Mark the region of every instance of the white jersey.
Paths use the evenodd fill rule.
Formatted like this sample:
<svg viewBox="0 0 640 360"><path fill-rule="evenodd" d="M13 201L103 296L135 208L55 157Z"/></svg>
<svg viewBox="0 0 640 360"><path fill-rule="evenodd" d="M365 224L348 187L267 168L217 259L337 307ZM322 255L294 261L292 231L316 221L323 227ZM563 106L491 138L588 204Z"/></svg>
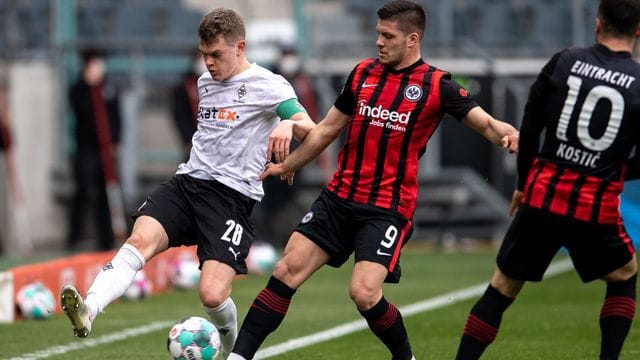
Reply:
<svg viewBox="0 0 640 360"><path fill-rule="evenodd" d="M198 111L198 127L192 138L192 147L189 160L178 167L177 174L187 174L195 178L207 180L216 180L233 189L255 200L261 200L264 194L262 183L257 178L262 171L267 160L267 149L269 133L277 126L280 119L276 113L277 106L286 100L297 98L292 86L282 77L254 63L250 68L224 81L215 81L207 71L198 80L199 106Z"/></svg>

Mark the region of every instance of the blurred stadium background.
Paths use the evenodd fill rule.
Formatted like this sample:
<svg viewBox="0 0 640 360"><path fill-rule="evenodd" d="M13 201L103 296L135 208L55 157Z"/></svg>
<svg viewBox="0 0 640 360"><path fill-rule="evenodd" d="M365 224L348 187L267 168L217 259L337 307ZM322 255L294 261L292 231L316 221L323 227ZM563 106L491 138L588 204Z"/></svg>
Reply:
<svg viewBox="0 0 640 360"><path fill-rule="evenodd" d="M191 53L197 45L196 29L201 16L214 7L223 6L238 10L247 19L249 60L274 67L281 45L297 46L304 61L304 69L312 76L323 112L331 105L349 71L359 59L375 55L375 11L383 0L276 0L272 1L136 0L0 0L0 82L6 96L6 110L11 118L17 180L22 193L30 232L24 235L11 219L15 210L7 184L10 175L4 165L0 236L5 255L19 255L28 235L35 252L61 249L66 235L67 211L72 184L68 157L76 148L69 130L74 120L68 106L67 89L79 72L78 51L98 47L107 51L107 74L123 93L122 109L124 126L119 168L127 211L133 211L152 187L172 175L182 156L169 109L170 88L191 65ZM455 0L422 1L430 16L423 52L426 61L450 71L494 115L518 126L529 85L549 55L565 46L590 44L597 0ZM452 240L499 240L505 226L507 201L514 184L515 158L494 147L451 119L445 119L431 142L421 172L423 188L416 217L416 240L428 240L450 246ZM300 180L305 191L300 192L289 222L295 223L322 186L313 164ZM283 238L292 224L282 223Z"/></svg>
<svg viewBox="0 0 640 360"><path fill-rule="evenodd" d="M70 130L74 120L68 106L67 89L79 71L78 51L98 47L107 50L107 74L122 90L123 136L119 159L120 177L128 213L135 209L151 187L171 175L181 159L180 147L169 109L170 88L191 65L191 53L197 45L196 29L202 14L220 5L238 10L247 21L250 60L270 67L275 64L282 44L298 47L305 69L312 77L323 113L330 107L347 74L360 58L375 56L375 11L383 0L233 0L225 1L183 0L0 0L0 80L11 120L17 178L23 193L33 250L58 250L66 237L67 209L72 188L69 158L75 148ZM571 44L584 45L591 43L597 0L435 0L422 2L430 14L423 54L427 61L449 71L494 115L518 126L529 86L549 55ZM448 244L463 239L499 240L505 225L507 200L514 186L515 157L506 155L453 120L446 118L430 143L421 171L423 188L416 217L416 238ZM4 168L0 181L3 185L0 219L0 234L4 254L18 254L23 240L10 219L13 212ZM283 221L283 238L316 194L321 182L314 164L299 181L303 184L290 224ZM340 144L335 144L331 154L335 154Z"/></svg>

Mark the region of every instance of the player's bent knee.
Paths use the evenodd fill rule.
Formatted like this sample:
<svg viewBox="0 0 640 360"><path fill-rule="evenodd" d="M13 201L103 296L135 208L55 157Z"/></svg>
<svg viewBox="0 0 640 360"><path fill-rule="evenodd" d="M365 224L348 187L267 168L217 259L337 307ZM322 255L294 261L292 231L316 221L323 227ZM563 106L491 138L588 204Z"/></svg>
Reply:
<svg viewBox="0 0 640 360"><path fill-rule="evenodd" d="M524 285L524 281L514 279L510 278L500 271L500 269L496 269L492 277L491 281L491 285L503 295L511 298L515 298L518 294Z"/></svg>
<svg viewBox="0 0 640 360"><path fill-rule="evenodd" d="M135 232L130 235L126 241L126 243L128 243L138 248L145 246L145 240L143 236L138 233Z"/></svg>
<svg viewBox="0 0 640 360"><path fill-rule="evenodd" d="M203 305L209 308L215 308L222 304L227 299L228 295L225 293L214 288L209 288L205 289L200 287L200 298L202 305Z"/></svg>
<svg viewBox="0 0 640 360"><path fill-rule="evenodd" d="M135 229L131 234L125 242L133 246L144 256L147 261L159 253L167 249L168 245L166 241L162 241L161 237L151 235L148 233L136 231Z"/></svg>
<svg viewBox="0 0 640 360"><path fill-rule="evenodd" d="M136 232L133 232L126 241L126 243L131 245L135 247L146 259L150 259L152 257L156 254L156 245L151 242L151 241L140 234Z"/></svg>
<svg viewBox="0 0 640 360"><path fill-rule="evenodd" d="M291 288L296 289L300 287L317 269L317 254L310 255L299 251L295 251L284 255L275 265L272 274L273 276L284 283Z"/></svg>
<svg viewBox="0 0 640 360"><path fill-rule="evenodd" d="M380 295L378 289L370 289L366 287L362 286L350 286L349 291L349 295L352 300L359 310L367 310L374 306L379 300Z"/></svg>
<svg viewBox="0 0 640 360"><path fill-rule="evenodd" d="M615 270L607 275L602 279L608 282L619 282L627 280L637 273L637 264L636 260L634 255L634 257L631 261L620 268Z"/></svg>
<svg viewBox="0 0 640 360"><path fill-rule="evenodd" d="M300 271L295 269L297 268L291 264L284 258L275 264L274 269L272 275L276 278L292 288L296 288L300 286L302 281L299 275Z"/></svg>

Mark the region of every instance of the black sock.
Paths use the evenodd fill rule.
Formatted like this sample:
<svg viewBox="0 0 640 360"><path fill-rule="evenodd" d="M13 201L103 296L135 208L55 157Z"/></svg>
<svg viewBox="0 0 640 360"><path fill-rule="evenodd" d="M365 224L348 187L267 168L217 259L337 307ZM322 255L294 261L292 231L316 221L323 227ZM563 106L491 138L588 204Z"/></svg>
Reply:
<svg viewBox="0 0 640 360"><path fill-rule="evenodd" d="M360 313L366 320L371 330L386 346L390 351L392 355L392 360L410 360L412 357L412 352L405 326L401 315L397 308L392 304L388 302L383 296L380 301L370 309L365 311L360 311Z"/></svg>
<svg viewBox="0 0 640 360"><path fill-rule="evenodd" d="M607 283L607 288L605 300L600 313L601 345L601 351L600 358L608 360L618 359L622 347L631 325L635 313L636 303L636 274L627 280L620 282L613 282Z"/></svg>
<svg viewBox="0 0 640 360"><path fill-rule="evenodd" d="M242 356L247 359L253 359L254 355L266 337L278 327L284 318L288 309L291 299L296 291L279 280L272 276L269 280L266 286L257 296L251 306L244 320L232 352Z"/></svg>
<svg viewBox="0 0 640 360"><path fill-rule="evenodd" d="M482 354L488 345L493 342L496 337L504 311L510 306L514 299L506 297L490 285L489 286L482 297L478 300L472 309L468 317L461 340L456 358L458 360L470 360L479 359Z"/></svg>

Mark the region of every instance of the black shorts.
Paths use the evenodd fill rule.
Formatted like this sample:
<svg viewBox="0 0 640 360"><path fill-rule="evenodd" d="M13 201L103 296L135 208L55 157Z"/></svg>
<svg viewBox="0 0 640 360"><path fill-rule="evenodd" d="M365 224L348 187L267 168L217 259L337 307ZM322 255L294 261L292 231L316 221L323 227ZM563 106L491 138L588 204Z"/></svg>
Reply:
<svg viewBox="0 0 640 360"><path fill-rule="evenodd" d="M310 211L304 216L301 222L294 230L306 236L329 254L331 258L327 265L334 267L339 267L346 262L351 254L355 252L355 262L365 260L375 262L387 267L389 273L384 282L395 283L399 282L401 274L399 259L401 250L413 231L412 222L388 210L377 207L360 204L344 200L329 191L325 188L313 204Z"/></svg>
<svg viewBox="0 0 640 360"><path fill-rule="evenodd" d="M245 260L254 237L254 226L250 216L256 201L214 180L200 180L187 175L177 175L153 190L133 216L134 220L138 217L144 215L152 217L161 223L169 238L169 247L197 245L197 254L201 265L206 260L216 260L229 265L239 274L246 274L247 270Z"/></svg>
<svg viewBox="0 0 640 360"><path fill-rule="evenodd" d="M625 265L632 259L634 252L633 246L622 223L618 224L601 224L580 221L523 205L519 209L508 230L497 257L497 264L501 271L510 278L529 281L540 281L549 264L561 247L566 247L573 262L575 268L584 283L601 277Z"/></svg>

